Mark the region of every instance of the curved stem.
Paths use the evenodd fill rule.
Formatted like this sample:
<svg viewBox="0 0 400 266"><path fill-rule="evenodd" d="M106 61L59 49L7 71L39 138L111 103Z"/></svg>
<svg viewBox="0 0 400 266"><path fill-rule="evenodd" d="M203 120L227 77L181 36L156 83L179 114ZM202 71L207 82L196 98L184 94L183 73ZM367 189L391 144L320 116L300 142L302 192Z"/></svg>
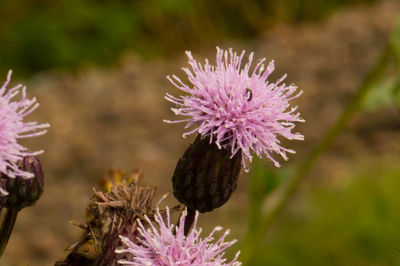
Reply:
<svg viewBox="0 0 400 266"><path fill-rule="evenodd" d="M260 225L260 232L248 236L244 241L241 259L244 265L249 262L264 236L269 229L273 221L281 212L291 197L296 191L301 183L305 178L320 155L328 149L353 115L358 110L361 103L365 96L373 86L372 85L381 77L390 61L392 53L389 45L387 45L376 64L364 80L353 97L346 106L342 113L303 163L297 170L293 177L280 187L269 197L264 199L262 203L262 213Z"/></svg>
<svg viewBox="0 0 400 266"><path fill-rule="evenodd" d="M11 209L7 209L7 211L3 220L0 231L0 257L1 257L7 245L15 224L19 210Z"/></svg>
<svg viewBox="0 0 400 266"><path fill-rule="evenodd" d="M184 232L185 236L187 236L191 228L194 221L196 211L195 210L188 207L187 210L187 215L185 221L184 228Z"/></svg>

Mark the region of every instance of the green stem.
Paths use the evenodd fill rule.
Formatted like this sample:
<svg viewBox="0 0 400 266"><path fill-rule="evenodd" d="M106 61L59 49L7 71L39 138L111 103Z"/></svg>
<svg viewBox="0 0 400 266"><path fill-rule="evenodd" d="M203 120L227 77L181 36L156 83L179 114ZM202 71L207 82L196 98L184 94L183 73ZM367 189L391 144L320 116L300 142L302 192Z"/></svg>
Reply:
<svg viewBox="0 0 400 266"><path fill-rule="evenodd" d="M319 156L331 146L337 136L346 125L349 120L358 109L364 97L369 91L374 83L381 77L390 61L392 51L391 50L389 45L387 45L376 64L364 80L354 96L348 103L340 116L309 155L308 157L297 170L293 177L280 187L271 195L262 202L262 213L260 225L260 233L250 235L244 240L241 259L244 265L250 262L256 249L260 244L264 236L268 231L274 219L278 216L289 200L298 188L301 183L306 177Z"/></svg>
<svg viewBox="0 0 400 266"><path fill-rule="evenodd" d="M400 114L400 74L399 77L395 80L394 87L393 91L395 95L395 102L394 100L395 106L396 108L399 114ZM400 65L399 66L400 68Z"/></svg>
<svg viewBox="0 0 400 266"><path fill-rule="evenodd" d="M1 257L7 245L15 224L19 210L11 209L7 209L7 211L3 220L0 231L0 257Z"/></svg>

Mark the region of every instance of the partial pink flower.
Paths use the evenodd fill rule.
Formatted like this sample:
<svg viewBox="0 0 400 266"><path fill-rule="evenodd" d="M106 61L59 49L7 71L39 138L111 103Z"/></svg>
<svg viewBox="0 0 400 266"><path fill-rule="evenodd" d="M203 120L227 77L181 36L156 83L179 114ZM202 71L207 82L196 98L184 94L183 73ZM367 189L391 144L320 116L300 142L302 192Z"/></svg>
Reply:
<svg viewBox="0 0 400 266"><path fill-rule="evenodd" d="M138 226L139 235L132 239L127 238L129 237L120 236L124 246L117 249L116 253L127 253L131 260L120 260L119 264L132 265L178 266L187 266L191 265L202 266L211 266L228 265L237 266L242 264L237 261L240 252L238 252L232 261L226 263L226 258L223 258L226 249L234 244L236 239L226 243L225 238L229 233L229 229L216 241L214 241L214 235L217 231L221 231L223 227L216 227L204 240L200 236L202 229L196 229L199 212L197 211L192 229L186 237L184 234L184 227L185 219L187 214L186 209L182 214L178 225L171 224L170 219L170 213L168 207L166 210L166 224L158 208L154 218L158 225L154 225L149 218L145 216L148 226L144 226L138 218Z"/></svg>
<svg viewBox="0 0 400 266"><path fill-rule="evenodd" d="M295 151L281 146L279 136L292 140L304 140L304 136L299 133L291 133L295 126L294 122L304 122L299 113L294 112L298 106L290 108L289 101L298 97L302 94L294 84L288 85L281 82L287 77L285 75L273 83L268 82L267 79L274 69L274 61L271 61L265 70L264 64L265 58L258 60L254 68L251 69L254 53L250 53L247 63L242 67L242 62L245 52L238 54L231 49L224 51L217 47L216 66L210 64L207 58L204 64L198 63L192 56L190 52L186 52L191 69L183 68L191 84L187 85L176 76L167 77L173 85L187 94L177 97L167 94L165 98L177 106L171 110L177 115L187 116L185 119L173 121L165 120L165 122L172 123L186 122L185 128L195 127L183 135L184 137L197 132L204 137L210 137L210 143L214 142L219 148L230 149L232 157L238 152L242 152L242 164L246 169L246 160L251 161L253 152L260 158L264 155L268 158L279 168L280 164L272 157L272 153L278 153L283 159L288 160L287 153L295 153Z"/></svg>
<svg viewBox="0 0 400 266"><path fill-rule="evenodd" d="M34 152L30 152L27 148L18 143L18 139L33 137L45 134L46 132L45 128L49 127L48 123L39 124L36 122L23 122L24 117L25 117L34 111L40 105L36 102L36 98L27 99L26 94L26 87L20 84L10 89L7 89L12 73L11 69L8 73L6 81L0 89L0 173L6 174L9 178L13 178L16 176L20 176L26 178L34 177L32 173L24 171L18 167L17 162L22 161L24 156L28 156L37 155L43 152L42 150ZM13 99L22 91L22 97L18 100ZM0 193L7 196L7 193L4 189L0 187Z"/></svg>

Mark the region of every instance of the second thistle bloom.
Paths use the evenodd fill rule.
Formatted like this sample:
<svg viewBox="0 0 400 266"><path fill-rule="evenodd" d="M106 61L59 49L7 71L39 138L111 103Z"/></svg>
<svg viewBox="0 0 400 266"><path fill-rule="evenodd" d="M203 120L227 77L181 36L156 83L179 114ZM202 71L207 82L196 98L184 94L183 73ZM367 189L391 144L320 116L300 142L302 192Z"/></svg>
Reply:
<svg viewBox="0 0 400 266"><path fill-rule="evenodd" d="M279 162L271 155L274 153L279 154L283 159L288 160L287 153L295 152L280 145L279 136L292 140L304 140L304 136L299 133L293 133L294 122L305 122L296 111L296 107L290 108L289 101L300 96L303 91L298 91L296 86L282 83L286 75L275 82L269 82L267 79L274 69L274 61L270 62L266 68L264 66L265 58L258 60L253 69L253 52L249 55L247 63L242 66L245 52L238 54L231 50L227 51L217 48L216 66L212 65L206 59L204 64L198 63L192 56L190 52L186 52L191 69L183 68L187 75L191 85L184 84L176 75L168 78L174 85L188 95L177 97L167 94L166 99L175 104L177 108L172 108L175 114L185 116L185 119L174 121L165 121L171 123L186 122L186 128L195 127L183 136L198 133L203 137L208 137L210 144L214 143L219 147L230 151L232 159L237 153L242 153L242 164L246 169L246 161L252 161L252 152L260 157L264 155L268 158L279 168Z"/></svg>
<svg viewBox="0 0 400 266"><path fill-rule="evenodd" d="M171 224L170 217L170 213L167 207L166 212L166 223L158 208L155 217L156 224L151 222L151 220L146 216L147 225L142 223L138 218L138 230L140 234L132 239L125 236L120 236L124 245L116 250L117 253L125 253L132 259L126 260L120 260L119 263L129 265L139 265L176 266L180 265L213 266L220 266L224 265L231 266L238 266L242 264L236 260L240 252L237 252L235 258L229 262L224 258L225 250L234 244L236 240L225 242L225 238L229 233L228 229L218 240L214 241L214 234L223 228L217 227L205 238L200 237L202 230L197 228L198 211L196 214L193 228L186 237L184 233L184 225L186 217L186 211L184 211L180 219L179 225Z"/></svg>

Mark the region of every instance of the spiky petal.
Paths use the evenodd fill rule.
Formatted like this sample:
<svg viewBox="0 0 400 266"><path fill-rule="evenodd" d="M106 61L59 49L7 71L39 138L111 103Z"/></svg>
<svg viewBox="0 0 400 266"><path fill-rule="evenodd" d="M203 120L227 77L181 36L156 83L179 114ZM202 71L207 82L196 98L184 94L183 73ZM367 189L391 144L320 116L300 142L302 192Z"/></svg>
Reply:
<svg viewBox="0 0 400 266"><path fill-rule="evenodd" d="M270 83L266 80L274 69L274 61L271 61L265 70L264 64L265 58L258 61L255 67L251 70L253 59L253 53L250 53L247 63L242 67L242 62L245 52L238 54L231 49L224 51L217 47L216 66L210 64L206 58L204 66L195 60L190 52L186 52L191 69L183 68L191 84L190 86L182 82L177 76L167 77L173 85L189 95L177 97L167 94L165 98L177 106L171 110L177 115L187 116L187 118L175 121L164 120L165 122L172 123L186 122L185 128L196 126L191 130L185 133L183 137L197 132L203 136L210 138L210 143L214 142L219 148L230 149L232 158L237 152L242 152L242 164L246 169L246 160L251 161L253 152L260 157L264 155L268 158L279 168L280 164L272 157L272 153L277 153L287 161L288 158L286 154L295 152L280 145L279 136L292 140L303 140L304 136L299 133L291 133L295 122L304 122L299 113L295 113L296 107L290 108L289 101L300 96L303 91L298 91L295 85L287 85L281 82L286 78L286 74L275 83Z"/></svg>
<svg viewBox="0 0 400 266"><path fill-rule="evenodd" d="M117 249L116 253L128 253L132 259L130 260L120 260L118 263L128 265L155 265L159 266L192 265L216 266L223 265L228 265L237 266L242 264L237 261L240 252L238 252L233 260L227 263L224 257L225 250L236 242L235 240L226 243L225 238L229 233L228 229L217 241L213 241L215 232L222 230L222 227L216 227L204 240L200 236L202 229L196 227L199 213L196 212L193 228L186 237L184 233L184 224L187 213L185 209L181 216L178 227L171 223L169 210L167 207L166 212L166 224L158 208L154 218L158 225L154 225L146 215L147 227L138 219L138 230L141 235L134 239L130 239L125 236L120 236L124 246Z"/></svg>
<svg viewBox="0 0 400 266"><path fill-rule="evenodd" d="M6 81L0 89L0 172L11 178L18 176L26 178L32 178L33 174L18 168L17 162L22 160L24 156L34 156L43 152L42 150L34 152L30 152L27 148L18 143L18 139L33 137L45 134L46 132L45 128L49 127L48 123L40 124L36 122L23 122L24 117L25 117L34 111L40 104L36 102L36 98L28 99L26 96L26 87L20 84L10 89L6 89L11 79L12 70L9 70ZM13 99L22 91L22 97L18 100ZM0 187L0 193L7 196L7 193L4 189Z"/></svg>

